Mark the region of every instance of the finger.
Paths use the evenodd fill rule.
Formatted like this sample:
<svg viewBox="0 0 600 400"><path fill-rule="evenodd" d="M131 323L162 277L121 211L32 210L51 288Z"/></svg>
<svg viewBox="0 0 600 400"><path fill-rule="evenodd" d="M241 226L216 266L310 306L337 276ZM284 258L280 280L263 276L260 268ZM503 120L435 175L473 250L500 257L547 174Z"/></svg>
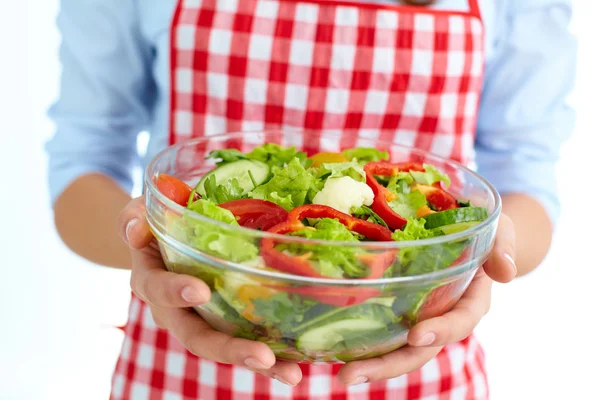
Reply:
<svg viewBox="0 0 600 400"><path fill-rule="evenodd" d="M132 250L132 269L130 285L133 291L140 299L151 305L163 307L191 307L206 303L210 300L211 295L210 290L206 284L201 280L189 275L172 273L167 271L159 254L154 255L140 250Z"/></svg>
<svg viewBox="0 0 600 400"><path fill-rule="evenodd" d="M477 325L483 317L489 310L491 302L491 291L492 281L484 272L476 276L464 294L456 305L450 311L439 317L433 318L419 323L410 330L408 336L408 343L413 346L431 346L435 347L457 342L462 340L471 334Z"/></svg>
<svg viewBox="0 0 600 400"><path fill-rule="evenodd" d="M349 386L368 382L372 382L397 377L414 371L420 368L439 353L443 347L434 347L418 348L407 346L388 354L363 361L351 362L343 366L338 375L338 379L345 385Z"/></svg>
<svg viewBox="0 0 600 400"><path fill-rule="evenodd" d="M498 282L504 283L509 282L515 278L517 274L517 268L515 263L516 251L516 246L514 226L512 220L507 216L503 214L500 217L494 246L488 260L484 265L484 268L489 277Z"/></svg>
<svg viewBox="0 0 600 400"><path fill-rule="evenodd" d="M125 208L121 212L117 220L118 228L122 239L131 247L135 249L140 249L145 247L154 239L146 220L146 213L143 196L138 198L131 200Z"/></svg>
<svg viewBox="0 0 600 400"><path fill-rule="evenodd" d="M262 370L249 369L254 372L279 381L289 386L295 386L301 381L302 377L302 373L298 364L296 363L285 361L278 361L270 369Z"/></svg>
<svg viewBox="0 0 600 400"><path fill-rule="evenodd" d="M167 327L176 338L191 352L199 357L215 361L220 363L244 366L253 370L270 370L275 364L276 360L272 351L265 343L238 338L214 330L198 315L194 312L186 309L171 309L164 316Z"/></svg>

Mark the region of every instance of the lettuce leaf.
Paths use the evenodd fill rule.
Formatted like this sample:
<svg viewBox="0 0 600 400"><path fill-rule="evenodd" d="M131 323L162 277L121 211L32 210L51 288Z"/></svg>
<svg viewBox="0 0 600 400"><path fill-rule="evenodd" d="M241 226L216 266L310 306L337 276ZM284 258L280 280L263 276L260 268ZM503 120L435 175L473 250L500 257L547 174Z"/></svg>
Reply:
<svg viewBox="0 0 600 400"><path fill-rule="evenodd" d="M408 218L405 226L403 230L397 230L392 234L392 239L396 241L407 241L423 239L429 238L435 236L435 235L432 231L425 228L426 220L422 218Z"/></svg>
<svg viewBox="0 0 600 400"><path fill-rule="evenodd" d="M272 143L267 143L263 145L256 147L249 153L243 153L236 149L225 149L212 151L207 158L212 159L221 159L216 165L220 165L240 160L255 160L263 162L272 167L282 167L293 160L296 157L305 168L310 166L311 162L307 157L306 153L297 151L295 147L285 147Z"/></svg>
<svg viewBox="0 0 600 400"><path fill-rule="evenodd" d="M169 231L179 240L203 252L228 261L237 262L243 262L255 259L258 255L259 250L252 240L243 236L238 233L231 233L226 230L209 223L198 220L185 213L181 219L174 220L169 225ZM236 218L230 211L222 208L210 201L203 199L193 202L188 209L217 221L232 225L238 225Z"/></svg>
<svg viewBox="0 0 600 400"><path fill-rule="evenodd" d="M206 159L214 159L221 160L216 163L218 166L243 159L246 160L249 158L247 156L236 149L223 149L219 150L211 151Z"/></svg>
<svg viewBox="0 0 600 400"><path fill-rule="evenodd" d="M219 185L216 184L216 176L211 174L204 184L204 188L205 192L204 199L208 200L217 204L221 204L226 202L240 199L244 197L244 190L239 184L238 180L234 178L227 181L223 184Z"/></svg>
<svg viewBox="0 0 600 400"><path fill-rule="evenodd" d="M297 151L295 147L285 147L272 143L268 143L261 146L257 147L247 154L248 159L257 160L265 163L272 167L283 167L294 159L298 159L299 163L306 169L312 163L307 157L306 153Z"/></svg>
<svg viewBox="0 0 600 400"><path fill-rule="evenodd" d="M433 166L434 165L424 164L425 172L415 171L410 171L411 175L418 184L431 185L437 182L443 181L446 185L446 187L449 187L451 183L450 179L448 175L443 173Z"/></svg>
<svg viewBox="0 0 600 400"><path fill-rule="evenodd" d="M357 181L362 182L366 182L366 174L362 165L355 160L349 162L333 163L323 163L314 173L316 177L321 179L338 178L348 176Z"/></svg>
<svg viewBox="0 0 600 400"><path fill-rule="evenodd" d="M425 196L420 192L415 190L410 192L407 194L397 194L398 198L388 203L390 207L395 212L400 215L404 218L413 218L417 216L417 210L428 204Z"/></svg>
<svg viewBox="0 0 600 400"><path fill-rule="evenodd" d="M316 184L316 178L305 169L298 158L295 158L283 168L278 168L271 179L262 185L257 187L248 194L250 198L266 200L271 201L280 205L288 211L298 206L305 204L310 199L309 192L314 191Z"/></svg>
<svg viewBox="0 0 600 400"><path fill-rule="evenodd" d="M364 163L384 160L389 160L389 155L387 152L378 150L373 148L360 148L345 149L342 153L347 159L351 160L355 160L360 163Z"/></svg>

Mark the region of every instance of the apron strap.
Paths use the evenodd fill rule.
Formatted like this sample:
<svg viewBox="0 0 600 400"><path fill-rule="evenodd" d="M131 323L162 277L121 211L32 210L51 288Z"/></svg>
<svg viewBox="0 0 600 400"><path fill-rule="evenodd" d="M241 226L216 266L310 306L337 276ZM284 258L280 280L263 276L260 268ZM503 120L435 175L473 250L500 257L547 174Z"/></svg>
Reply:
<svg viewBox="0 0 600 400"><path fill-rule="evenodd" d="M473 16L479 19L481 19L481 16L479 4L479 0L469 0L469 4L470 12Z"/></svg>

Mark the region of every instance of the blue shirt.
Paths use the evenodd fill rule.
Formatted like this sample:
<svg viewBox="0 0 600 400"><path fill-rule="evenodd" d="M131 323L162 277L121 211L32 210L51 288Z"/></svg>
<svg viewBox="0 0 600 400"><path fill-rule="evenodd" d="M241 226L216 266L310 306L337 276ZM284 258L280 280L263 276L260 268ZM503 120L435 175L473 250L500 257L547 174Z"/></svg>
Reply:
<svg viewBox="0 0 600 400"><path fill-rule="evenodd" d="M49 153L49 181L52 202L76 178L87 173L100 172L112 176L126 191L131 191L133 166L146 164L150 158L167 145L169 109L169 27L176 0L62 0L58 26L62 36L60 58L63 68L59 98L49 112L57 127L56 134L46 147ZM501 193L517 192L531 195L543 204L554 222L560 210L554 170L562 142L572 133L575 113L566 105L566 98L573 86L576 67L576 42L568 30L571 14L571 0L488 0L480 3L486 30L486 74L480 107L475 147L477 168ZM136 144L139 131L151 132L146 155L140 159ZM435 7L462 10L467 9L467 0L440 0ZM393 2L397 0L369 0Z"/></svg>

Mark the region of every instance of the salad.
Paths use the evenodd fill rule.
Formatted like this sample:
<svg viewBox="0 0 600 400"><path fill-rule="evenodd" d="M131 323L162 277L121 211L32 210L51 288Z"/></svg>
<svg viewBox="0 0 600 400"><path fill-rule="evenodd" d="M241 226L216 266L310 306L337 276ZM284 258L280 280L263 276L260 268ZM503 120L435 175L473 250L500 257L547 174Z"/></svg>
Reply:
<svg viewBox="0 0 600 400"><path fill-rule="evenodd" d="M184 213L167 215L167 232L173 238L212 257L257 268L317 279L323 278L350 281L421 275L457 265L470 257L470 238L418 246L419 240L457 233L479 224L488 217L487 208L473 207L468 199L458 199L448 191L452 183L447 175L432 165L412 162L391 163L387 152L371 148L351 148L338 153L319 153L311 156L294 148L268 143L246 153L233 149L213 151L209 155L216 165L192 186L172 176L160 174L153 178L156 188L169 199L186 208ZM198 276L211 287L212 297L209 303L198 308L199 313L216 328L246 338L263 341L270 345L278 357L302 361L344 361L368 357L390 351L404 344L407 331L418 321L439 315L452 306L469 282L431 283L401 287L391 285L374 287L311 285L296 285L215 267L183 255L162 244L165 261L170 270ZM411 240L411 247L372 249L359 244ZM278 234L262 238L228 229L226 224ZM197 213L222 224L212 224L194 217Z"/></svg>

